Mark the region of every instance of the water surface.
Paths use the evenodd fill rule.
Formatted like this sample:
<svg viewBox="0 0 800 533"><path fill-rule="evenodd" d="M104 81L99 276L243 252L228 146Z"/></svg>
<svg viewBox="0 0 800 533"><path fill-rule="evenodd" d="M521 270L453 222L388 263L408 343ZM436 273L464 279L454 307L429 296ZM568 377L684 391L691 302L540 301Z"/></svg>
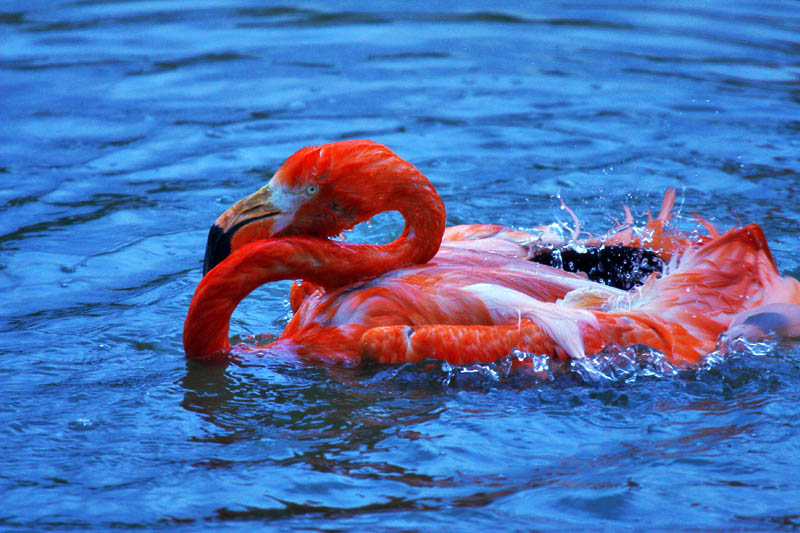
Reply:
<svg viewBox="0 0 800 533"><path fill-rule="evenodd" d="M461 529L642 528L797 529L800 525L800 347L792 341L745 347L735 356L688 371L661 367L644 353L627 351L614 368L576 368L553 377L505 372L503 364L456 369L439 364L354 370L299 365L268 359L214 369L185 362L181 342L182 321L200 275L207 228L228 205L262 185L288 155L304 145L365 137L387 144L428 176L445 199L449 223L492 222L524 228L569 218L560 208L562 197L590 230L604 231L627 203L641 220L669 186L678 188L680 224L689 230L696 211L723 228L751 222L763 225L781 272L800 277L800 120L800 13L793 2L562 2L537 5L515 2L363 3L162 2L6 1L0 8L0 497L0 529L44 530L187 529L211 525L244 531L263 526L285 529ZM280 332L290 316L284 283L259 289L235 312L231 331L240 336ZM356 232L357 239L386 242L398 228L390 216Z"/></svg>

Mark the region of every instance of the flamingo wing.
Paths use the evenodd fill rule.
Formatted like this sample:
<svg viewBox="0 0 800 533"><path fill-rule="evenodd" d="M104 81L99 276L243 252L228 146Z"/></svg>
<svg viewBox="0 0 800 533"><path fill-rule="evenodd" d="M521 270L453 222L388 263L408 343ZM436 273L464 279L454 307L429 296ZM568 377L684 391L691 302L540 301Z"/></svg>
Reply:
<svg viewBox="0 0 800 533"><path fill-rule="evenodd" d="M425 323L422 317L404 324L383 324L365 329L360 339L360 357L386 363L416 362L428 357L442 359L457 364L493 361L515 349L549 355L563 360L597 352L612 343L623 345L643 344L664 352L673 362L693 364L713 350L720 335L729 328L761 336L769 332L787 335L800 335L800 284L792 278L781 277L774 264L759 226L752 225L730 232L708 244L690 248L672 268L673 272L661 278L653 277L645 286L628 293L585 281L560 296L513 282L508 270L494 272L494 280L475 272L470 278L479 282L469 283L466 278L449 280L463 295L456 308L462 311L471 304L468 294L485 309L484 317L447 315L448 320ZM419 301L427 297L421 290L415 297ZM440 295L448 283L437 289ZM449 292L446 299L456 301Z"/></svg>
<svg viewBox="0 0 800 533"><path fill-rule="evenodd" d="M394 363L419 362L426 358L435 358L459 365L477 362L492 362L510 353L515 347L526 352L542 354L554 354L563 353L546 333L531 321L526 320L514 325L498 326L463 325L387 326L371 328L364 333L360 341L360 350L363 357L382 363Z"/></svg>

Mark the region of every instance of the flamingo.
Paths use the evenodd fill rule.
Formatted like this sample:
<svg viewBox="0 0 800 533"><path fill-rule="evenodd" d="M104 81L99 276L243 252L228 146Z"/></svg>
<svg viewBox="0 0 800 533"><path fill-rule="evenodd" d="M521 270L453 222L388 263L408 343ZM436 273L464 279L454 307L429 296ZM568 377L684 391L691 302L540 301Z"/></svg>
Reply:
<svg viewBox="0 0 800 533"><path fill-rule="evenodd" d="M626 208L626 221L609 236L584 238L583 243L653 250L666 265L663 275L653 274L638 288L623 290L590 280L586 276L530 260L532 255L566 244L561 234L545 227L529 233L493 225L470 225L445 228L445 206L433 186L420 171L383 145L362 139L303 148L288 158L267 184L226 210L211 227L204 263L204 276L195 290L184 326L184 349L188 358L208 362L226 361L231 353L273 353L338 364L418 362L430 357L458 364L494 361L515 349L565 360L585 357L611 345L644 344L663 352L673 364L692 365L714 349L720 335L726 332L759 338L771 333L800 336L800 282L779 274L761 229L754 223L720 235L708 222L709 235L699 238L666 229L675 193L668 190L660 214L638 233ZM238 303L260 285L281 280L304 280L289 295L294 314L280 337L267 346L230 345L229 320ZM405 217L405 229L395 241L381 245L349 243L330 239L377 214L392 209Z"/></svg>

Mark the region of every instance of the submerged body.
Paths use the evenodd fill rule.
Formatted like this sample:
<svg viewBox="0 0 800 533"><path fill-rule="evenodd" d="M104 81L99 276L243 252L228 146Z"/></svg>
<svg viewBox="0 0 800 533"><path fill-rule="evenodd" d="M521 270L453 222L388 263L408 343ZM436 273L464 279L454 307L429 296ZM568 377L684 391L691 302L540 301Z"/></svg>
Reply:
<svg viewBox="0 0 800 533"><path fill-rule="evenodd" d="M610 344L645 344L662 351L674 362L693 364L713 349L720 334L734 324L750 335L765 334L777 323L790 334L799 315L800 283L778 274L760 228L753 225L697 240L665 229L674 196L669 192L659 216L637 235L630 227L607 237L584 239L585 245L618 245L652 248L668 265L663 276L654 275L642 286L627 292L589 280L585 276L529 261L538 251L566 244L544 228L536 235L496 226L463 226L444 229L444 206L427 180L413 167L382 146L368 141L350 141L301 150L286 162L270 183L223 214L210 234L206 260L207 273L194 295L183 334L187 356L204 360L222 360L230 350L227 325L238 302L259 285L281 279L306 280L291 293L294 316L277 342L258 351L298 354L310 359L354 365L367 360L392 363L438 358L456 364L493 361L515 349L567 359L597 352ZM339 243L326 239L384 210L399 210L406 220L405 233L395 242L382 246ZM255 349L241 345L236 352Z"/></svg>

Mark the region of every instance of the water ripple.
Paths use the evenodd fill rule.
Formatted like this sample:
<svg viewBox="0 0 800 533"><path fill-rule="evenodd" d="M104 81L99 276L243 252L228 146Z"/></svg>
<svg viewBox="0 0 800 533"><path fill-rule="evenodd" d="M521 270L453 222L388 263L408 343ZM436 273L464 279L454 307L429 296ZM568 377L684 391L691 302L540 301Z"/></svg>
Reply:
<svg viewBox="0 0 800 533"><path fill-rule="evenodd" d="M428 175L447 203L449 223L495 222L522 228L558 221L562 198L590 229L607 228L624 204L644 219L668 186L680 190L680 226L690 229L696 211L723 228L752 221L762 224L781 272L798 276L798 78L800 18L789 2L594 4L574 1L528 6L504 0L491 4L450 0L427 4L265 6L248 0L168 3L81 0L72 2L11 2L0 9L0 119L0 438L0 529L196 529L212 523L232 530L273 529L452 529L457 522L483 529L681 529L692 523L707 529L794 528L797 524L800 393L800 351L795 340L752 344L727 339L696 368L677 368L646 346L609 347L604 353L565 365L540 355L516 352L491 364L452 366L441 362L348 369L320 367L269 356L213 368L184 361L181 333L187 307L200 275L207 228L224 208L263 184L287 156L301 146L352 137L369 137L389 145ZM256 291L233 315L233 329L254 344L280 332L288 320L287 285L273 284ZM351 237L381 243L396 235L398 221L379 221Z"/></svg>

